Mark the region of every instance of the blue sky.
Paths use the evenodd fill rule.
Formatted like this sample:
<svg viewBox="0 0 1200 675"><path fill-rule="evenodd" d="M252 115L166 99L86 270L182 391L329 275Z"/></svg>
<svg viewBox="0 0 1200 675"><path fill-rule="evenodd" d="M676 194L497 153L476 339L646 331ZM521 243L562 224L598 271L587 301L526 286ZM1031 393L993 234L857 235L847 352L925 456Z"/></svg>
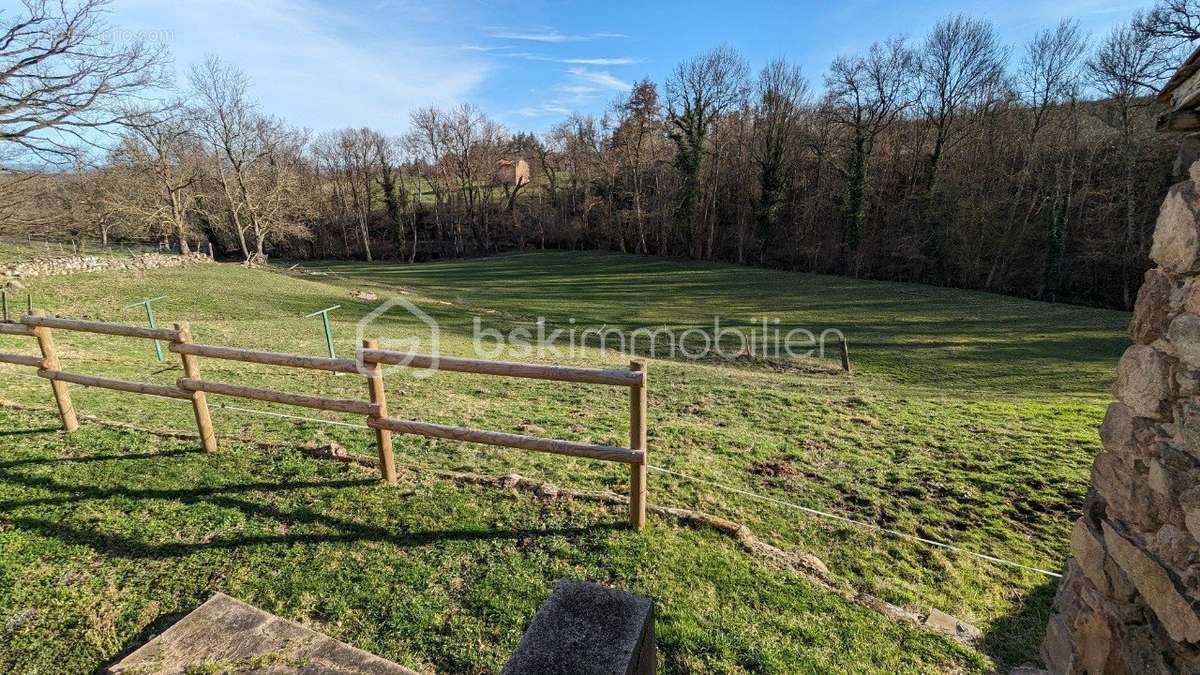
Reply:
<svg viewBox="0 0 1200 675"><path fill-rule="evenodd" d="M171 49L180 81L190 66L212 52L240 66L252 77L254 93L266 110L315 131L348 126L372 126L392 133L405 131L409 112L415 107L471 101L513 130L545 130L571 111L598 112L632 82L647 76L660 83L678 61L724 42L740 50L755 69L779 54L801 65L816 88L832 58L898 33L920 38L939 17L960 11L992 20L1005 40L1018 46L1037 30L1065 17L1075 17L1095 38L1148 2L1085 0L986 2L844 0L840 2L720 2L593 0L442 0L114 0L110 19L118 37L146 33L162 37ZM0 0L0 7L15 5L14 0Z"/></svg>

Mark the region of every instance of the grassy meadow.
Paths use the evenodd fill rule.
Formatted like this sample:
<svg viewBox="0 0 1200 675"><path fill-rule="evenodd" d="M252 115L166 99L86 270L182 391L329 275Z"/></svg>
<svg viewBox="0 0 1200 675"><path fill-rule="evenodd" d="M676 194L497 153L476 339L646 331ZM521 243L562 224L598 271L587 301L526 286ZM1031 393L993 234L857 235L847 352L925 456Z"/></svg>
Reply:
<svg viewBox="0 0 1200 675"><path fill-rule="evenodd" d="M255 269L226 264L147 272L139 278L97 274L28 280L37 305L62 316L137 323L144 317L122 307L143 297L168 296L155 309L162 323L188 319L199 342L322 355L321 322L303 315L330 305L338 355L353 354L356 322L389 297L407 298L439 323L441 353L471 355L473 318L495 330L579 325L636 328L742 326L778 319L781 328L841 329L849 338L855 375L839 373L834 358L650 359L650 462L706 482L651 473L650 502L696 509L744 523L763 539L788 551L816 554L853 587L914 610L938 608L975 624L984 632L977 651L897 623L831 595L714 533L653 515L643 534L622 529L623 509L451 483L424 469L524 476L582 490L628 491L625 467L570 458L397 436L400 488L382 487L364 470L226 441L220 454L204 457L190 442L87 424L70 437L56 431L49 386L18 367L0 365L0 398L46 410L0 412L0 668L38 672L95 670L218 589L418 670L486 672L498 671L556 578L568 575L602 581L659 599L659 645L666 672L977 672L1034 662L1054 590L1053 579L873 532L722 490L712 482L1057 571L1066 555L1069 527L1080 506L1115 363L1125 345L1127 314L938 288L604 254L546 253L417 265L341 263ZM619 445L628 436L626 398L618 389L441 373L424 380L397 373L387 379L392 415L449 424ZM58 331L60 357L68 370L169 384L182 374L176 358L160 364L147 342ZM217 408L217 433L283 443L339 443L352 453L374 455L373 435L361 430ZM366 385L356 377L201 360L206 379L361 399ZM71 387L79 412L155 428L191 429L188 404ZM546 361L623 368L629 357L591 347ZM392 311L371 329L393 339L422 333L419 321ZM308 416L314 412L212 397L214 404ZM0 337L0 351L34 353L29 338ZM352 290L375 292L379 301L358 301Z"/></svg>

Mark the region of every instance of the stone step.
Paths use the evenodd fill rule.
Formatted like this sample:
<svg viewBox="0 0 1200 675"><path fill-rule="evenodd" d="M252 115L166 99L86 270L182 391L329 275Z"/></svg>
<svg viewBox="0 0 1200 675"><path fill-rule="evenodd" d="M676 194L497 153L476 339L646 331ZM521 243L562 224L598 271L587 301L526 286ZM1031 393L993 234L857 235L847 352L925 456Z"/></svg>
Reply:
<svg viewBox="0 0 1200 675"><path fill-rule="evenodd" d="M414 671L350 646L298 624L266 612L218 592L203 604L156 637L108 669L113 674L163 675L199 672L246 672L280 674L303 673L338 673L348 675L415 675Z"/></svg>

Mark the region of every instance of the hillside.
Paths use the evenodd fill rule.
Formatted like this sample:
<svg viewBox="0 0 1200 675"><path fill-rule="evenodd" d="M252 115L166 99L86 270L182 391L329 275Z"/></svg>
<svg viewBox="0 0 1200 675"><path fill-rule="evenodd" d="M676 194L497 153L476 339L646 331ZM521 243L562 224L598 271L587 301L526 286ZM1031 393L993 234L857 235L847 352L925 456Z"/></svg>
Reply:
<svg viewBox="0 0 1200 675"><path fill-rule="evenodd" d="M849 337L856 374L847 378L827 359L650 360L651 463L702 481L661 473L651 475L650 502L696 509L744 523L764 540L793 554L814 553L851 586L907 608L944 610L982 628L981 650L999 665L1034 661L1053 592L1052 579L826 519L729 491L724 486L982 551L1027 565L1058 571L1066 554L1069 525L1082 500L1109 378L1125 341L1122 313L1024 301L979 293L611 255L554 253L410 266L343 264L322 266L338 275L304 276L225 265L148 272L138 279L99 274L28 282L43 307L65 316L139 323L142 317L121 307L140 298L167 295L157 309L160 321L189 320L198 341L319 355L325 349L319 321L303 315L332 305L338 354L352 354L356 322L392 294L407 298L440 322L443 354L470 354L473 315L498 329L569 321L631 328L780 318L782 325L842 329ZM163 613L184 609L217 587L414 668L494 670L558 575L592 577L657 597L664 605L658 633L668 671L977 670L986 665L963 648L842 601L713 532L654 516L643 535L604 526L622 521L621 510L573 500L542 502L517 492L449 483L431 470L501 475L513 472L574 490L621 492L627 480L620 466L398 436L397 455L407 468L401 490L389 491L355 470L322 464L284 448L267 452L230 442L218 458L192 454L189 442L89 425L68 439L55 432L52 414L3 412L6 443L0 533L11 591L0 590L0 619L34 606L54 606L20 623L0 662L14 666L64 659L101 665ZM622 396L597 388L440 373L430 379L391 376L387 393L399 417L619 445L628 429ZM61 358L72 369L168 384L181 375L177 362L157 363L149 344L105 337L59 334ZM288 445L339 443L356 456L374 454L369 432L225 409L214 410L219 434ZM164 430L192 427L188 405L73 388L79 412ZM362 380L202 360L207 378L358 399ZM49 387L12 366L0 366L0 397L48 410ZM554 362L622 367L629 359L589 349ZM417 321L393 313L378 325L389 337L413 332ZM46 646L35 635L65 625L80 639ZM1 337L4 350L32 353L29 343ZM249 497L210 496L238 484ZM319 482L296 493L270 484ZM54 580L87 578L88 592ZM353 289L375 292L379 301L357 301ZM131 455L102 461L60 461L98 455ZM213 401L251 410L264 409L244 401ZM202 548L203 541L235 541L237 545Z"/></svg>

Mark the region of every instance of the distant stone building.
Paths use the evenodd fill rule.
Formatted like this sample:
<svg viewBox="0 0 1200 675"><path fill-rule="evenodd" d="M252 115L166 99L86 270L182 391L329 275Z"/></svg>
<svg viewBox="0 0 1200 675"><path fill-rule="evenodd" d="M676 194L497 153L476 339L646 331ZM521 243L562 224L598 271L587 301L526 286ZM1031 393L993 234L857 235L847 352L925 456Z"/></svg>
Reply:
<svg viewBox="0 0 1200 675"><path fill-rule="evenodd" d="M530 171L529 164L523 159L510 160L506 159L498 161L493 177L495 182L516 187L520 187L530 182Z"/></svg>

